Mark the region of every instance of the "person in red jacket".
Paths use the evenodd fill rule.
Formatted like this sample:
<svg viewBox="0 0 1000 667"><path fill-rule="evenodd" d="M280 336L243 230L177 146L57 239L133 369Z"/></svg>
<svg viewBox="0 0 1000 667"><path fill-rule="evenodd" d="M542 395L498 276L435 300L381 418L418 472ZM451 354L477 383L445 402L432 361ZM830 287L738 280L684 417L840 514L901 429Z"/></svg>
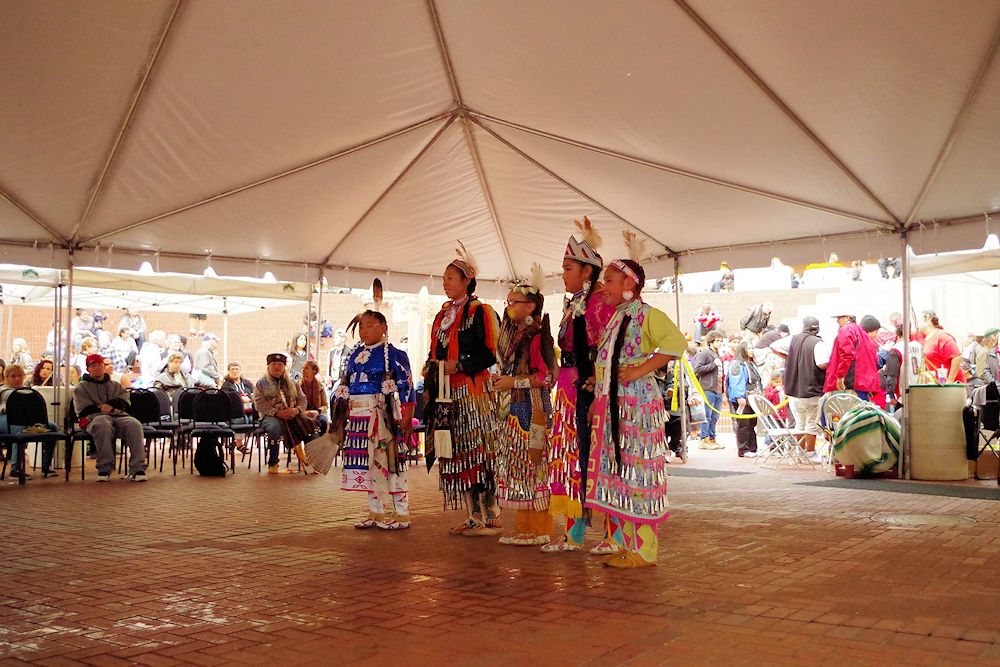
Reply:
<svg viewBox="0 0 1000 667"><path fill-rule="evenodd" d="M877 360L878 352L872 337L881 326L877 319L869 314L864 317L860 326L853 315L843 314L836 316L839 327L838 333L833 345L824 385L824 392L828 393L838 390L854 390L862 400L870 401L885 409L885 396L880 390L880 381L877 368Z"/></svg>

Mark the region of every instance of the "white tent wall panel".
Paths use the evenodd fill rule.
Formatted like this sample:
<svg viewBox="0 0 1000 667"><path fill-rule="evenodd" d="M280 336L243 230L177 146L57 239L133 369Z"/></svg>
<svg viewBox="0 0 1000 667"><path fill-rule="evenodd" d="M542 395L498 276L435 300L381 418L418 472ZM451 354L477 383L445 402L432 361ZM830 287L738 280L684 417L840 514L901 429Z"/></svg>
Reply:
<svg viewBox="0 0 1000 667"><path fill-rule="evenodd" d="M821 238L807 237L791 240L778 237L755 245L744 245L731 248L722 247L681 253L680 260L681 271L685 273L718 269L721 261L726 261L734 268L749 268L770 266L773 258L777 258L784 264L789 266L825 262L831 254L836 254L841 261L848 263L855 258L877 259L882 256L901 256L902 244L899 235L886 233L865 232L854 234Z"/></svg>
<svg viewBox="0 0 1000 667"><path fill-rule="evenodd" d="M163 0L137 2L50 0L43 2L5 2L0 27L0 86L5 100L0 106L0 151L4 167L0 173L0 184L67 239L82 214L139 81L173 3ZM7 236L7 216L0 212L0 236Z"/></svg>
<svg viewBox="0 0 1000 667"><path fill-rule="evenodd" d="M440 275L455 255L456 240L461 240L478 261L480 273L485 279L508 278L511 271L506 264L495 225L492 219L460 122L454 122L439 138L407 175L360 226L335 252L330 261L338 264L367 269L398 266L411 273Z"/></svg>
<svg viewBox="0 0 1000 667"><path fill-rule="evenodd" d="M63 268L68 266L69 254L66 250L55 246L49 248L46 242L39 243L37 247L30 244L8 243L0 242L0 264L15 264L33 267L54 268ZM4 226L0 224L0 231Z"/></svg>
<svg viewBox="0 0 1000 667"><path fill-rule="evenodd" d="M452 104L439 55L431 39L429 15L422 3L400 1L331 3L313 2L278 3L255 0L244 2L200 2L184 4L119 155L118 163L95 210L95 222L83 231L89 237L300 165L328 154L386 134L446 111Z"/></svg>
<svg viewBox="0 0 1000 667"><path fill-rule="evenodd" d="M885 215L753 84L677 5L669 2L639 2L613 7L598 1L533 3L516 12L508 3L472 3L454 0L440 3L442 21L466 104L473 110L591 144L666 163L715 177L875 217ZM473 24L490 29L471 30Z"/></svg>
<svg viewBox="0 0 1000 667"><path fill-rule="evenodd" d="M427 143L445 121L439 121L413 130L359 151L235 194L187 210L113 236L115 244L151 250L182 251L186 249L231 256L286 259L295 256L318 265L337 244L371 205Z"/></svg>
<svg viewBox="0 0 1000 667"><path fill-rule="evenodd" d="M835 149L853 171L903 220L908 215L972 83L1000 19L1000 4L994 0L970 0L957 4L935 0L839 0L835 2L802 2L795 0L742 0L738 2L691 0L690 4L823 141Z"/></svg>
<svg viewBox="0 0 1000 667"><path fill-rule="evenodd" d="M913 252L919 254L948 252L960 250L983 248L988 235L986 229L985 218L973 218L964 224L936 225L932 223L916 227L908 233L908 239Z"/></svg>

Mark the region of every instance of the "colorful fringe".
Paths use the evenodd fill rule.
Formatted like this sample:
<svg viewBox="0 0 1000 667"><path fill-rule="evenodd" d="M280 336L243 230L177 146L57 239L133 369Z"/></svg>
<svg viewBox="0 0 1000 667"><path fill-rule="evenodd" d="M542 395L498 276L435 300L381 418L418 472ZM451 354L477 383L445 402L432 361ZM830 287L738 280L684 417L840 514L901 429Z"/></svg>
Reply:
<svg viewBox="0 0 1000 667"><path fill-rule="evenodd" d="M369 428L371 420L370 416L358 416L349 416L344 439L340 454L343 466L341 489L349 491L373 491L371 472L369 466Z"/></svg>
<svg viewBox="0 0 1000 667"><path fill-rule="evenodd" d="M662 398L657 394L650 402L626 391L626 395L619 397L621 466L617 465L608 412L608 396L602 396L595 400L591 458L589 462L586 506L602 511L610 516L638 524L657 524L669 516L667 494L666 447L664 430L665 414ZM643 386L642 381L635 381L632 386Z"/></svg>
<svg viewBox="0 0 1000 667"><path fill-rule="evenodd" d="M476 488L490 495L495 490L494 471L494 450L497 427L493 401L488 393L482 393L470 383L453 389L453 401L456 405L454 422L451 427L453 458L439 460L440 488L444 497L445 508L457 509L462 505L464 495Z"/></svg>
<svg viewBox="0 0 1000 667"><path fill-rule="evenodd" d="M548 511L549 505L548 466L544 460L536 464L529 459L531 444L544 446L546 435L546 425L533 423L532 401L530 395L527 401L512 402L509 415L501 422L497 441L495 472L498 499L501 507L523 510ZM548 407L547 394L538 401ZM537 411L543 420L546 415L544 411ZM541 395L540 391L533 389L530 393ZM528 428L524 428L522 421L527 422Z"/></svg>
<svg viewBox="0 0 1000 667"><path fill-rule="evenodd" d="M570 518L581 517L583 513L583 496L581 489L579 451L577 441L576 408L577 390L575 384L577 377L576 369L562 368L557 385L550 445L550 455L549 478L551 493L550 510L555 514L563 514Z"/></svg>

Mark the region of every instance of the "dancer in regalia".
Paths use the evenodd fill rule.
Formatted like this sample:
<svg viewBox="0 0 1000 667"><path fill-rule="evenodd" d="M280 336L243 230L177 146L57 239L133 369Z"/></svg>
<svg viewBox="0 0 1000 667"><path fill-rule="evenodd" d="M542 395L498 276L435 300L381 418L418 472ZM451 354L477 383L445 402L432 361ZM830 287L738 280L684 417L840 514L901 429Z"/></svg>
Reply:
<svg viewBox="0 0 1000 667"><path fill-rule="evenodd" d="M657 527L668 515L664 403L653 372L686 351L686 340L672 321L662 312L643 302L641 296L646 274L638 261L642 251L633 234L625 232L626 240L633 258L613 260L605 273L605 288L609 303L616 304L616 312L601 338L595 367L597 384L592 412L592 440L585 506L605 512L616 525L614 537L624 548L607 557L606 564L613 567L628 568L654 565L657 557Z"/></svg>
<svg viewBox="0 0 1000 667"><path fill-rule="evenodd" d="M541 265L533 264L530 280L514 285L508 296L504 319L501 324L498 348L499 374L492 376L493 387L497 394L500 425L496 448L495 471L500 507L516 509L514 533L500 538L500 543L522 546L542 545L549 542L552 522L549 512L548 451L548 435L552 414L551 389L554 380L555 354L548 316L543 314L544 298L542 294L544 275Z"/></svg>
<svg viewBox="0 0 1000 667"><path fill-rule="evenodd" d="M594 362L598 337L614 314L615 308L605 302L603 287L598 281L603 265L598 251L602 239L587 217L576 223L582 239L570 236L564 255L563 278L565 289L572 297L566 300L559 330L560 368L557 381L550 456L551 514L566 516L565 535L541 548L545 552L580 551L592 516L583 508L590 450L590 433L586 416L594 398ZM606 533L600 543L591 549L592 554L605 555L616 552L618 547L610 538L607 521L601 520Z"/></svg>
<svg viewBox="0 0 1000 667"><path fill-rule="evenodd" d="M407 354L388 343L386 318L379 312L371 310L364 312L357 321L360 341L348 355L335 399L334 430L346 411L347 422L341 456L344 463L341 489L368 493L368 515L356 523L354 528L393 530L410 528L406 468L408 460L417 452L407 450L414 406L414 385Z"/></svg>
<svg viewBox="0 0 1000 667"><path fill-rule="evenodd" d="M446 411L452 449L448 458L439 458L440 485L446 508L456 509L464 504L468 512L468 518L449 532L454 535L485 536L502 532L494 475L494 443L497 426L493 400L489 388L489 368L495 364L499 325L496 313L476 297L476 265L461 243L457 258L446 267L443 278L443 288L448 298L433 322L429 359L424 372L428 422L432 428L426 435L427 447L432 447L435 440L434 427L441 417L436 411ZM450 383L452 403L437 403L437 362L442 362Z"/></svg>

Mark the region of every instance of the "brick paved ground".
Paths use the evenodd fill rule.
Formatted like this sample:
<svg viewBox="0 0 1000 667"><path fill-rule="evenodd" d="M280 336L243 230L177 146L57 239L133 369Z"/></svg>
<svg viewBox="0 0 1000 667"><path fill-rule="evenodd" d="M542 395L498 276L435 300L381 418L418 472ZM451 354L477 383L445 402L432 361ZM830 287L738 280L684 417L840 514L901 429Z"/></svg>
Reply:
<svg viewBox="0 0 1000 667"><path fill-rule="evenodd" d="M660 567L637 571L611 571L585 554L544 555L533 549L498 546L492 539L447 537L446 531L459 517L441 512L434 477L412 471L415 529L392 534L353 530L362 498L337 491L335 477L261 476L244 470L226 480L154 473L148 484L34 480L25 488L0 484L0 503L7 531L0 552L6 565L0 593L0 659L11 664L332 664L597 664L939 664L1000 662L1000 502L800 486L796 482L821 479L829 473L761 470L727 452L695 452L688 467L740 469L753 474L713 479L671 478L672 517L661 540ZM974 519L967 525L896 527L880 519L890 513L949 514Z"/></svg>

